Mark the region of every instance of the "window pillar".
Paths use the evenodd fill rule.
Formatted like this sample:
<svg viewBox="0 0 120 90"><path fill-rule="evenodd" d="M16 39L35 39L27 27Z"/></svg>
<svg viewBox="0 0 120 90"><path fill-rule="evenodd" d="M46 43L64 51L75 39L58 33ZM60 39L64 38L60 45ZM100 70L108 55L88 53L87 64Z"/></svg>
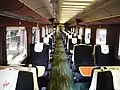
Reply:
<svg viewBox="0 0 120 90"><path fill-rule="evenodd" d="M0 65L7 65L7 59L6 46L6 27L0 27Z"/></svg>
<svg viewBox="0 0 120 90"><path fill-rule="evenodd" d="M27 55L30 56L30 45L32 42L32 27L26 27L27 35Z"/></svg>

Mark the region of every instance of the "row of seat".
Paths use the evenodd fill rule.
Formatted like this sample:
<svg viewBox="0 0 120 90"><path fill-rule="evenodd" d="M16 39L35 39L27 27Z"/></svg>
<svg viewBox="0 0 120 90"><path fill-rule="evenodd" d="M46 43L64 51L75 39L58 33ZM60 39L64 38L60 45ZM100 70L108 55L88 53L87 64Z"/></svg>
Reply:
<svg viewBox="0 0 120 90"><path fill-rule="evenodd" d="M117 66L112 67L114 66L110 67L112 66L109 67L108 66L104 67L98 67L93 69L92 72L92 79L90 81L90 85L89 90L120 90L120 84L119 86L120 80L120 76L119 78L120 71L120 67L119 66L115 67Z"/></svg>
<svg viewBox="0 0 120 90"><path fill-rule="evenodd" d="M73 64L71 64L71 67L72 69L75 82L79 82L83 83L90 82L90 81L92 77L91 78L91 73L94 68L98 66L108 66L113 65L112 61L114 60L113 51L113 50L112 46L108 45L94 45L94 47L91 45L90 44L90 42L91 40L88 41L89 43L83 44L81 43L80 45L78 42L78 38L74 37L69 38L67 43L65 42L67 38L68 37L69 37L69 34L67 32L63 31L63 42L65 43L64 45L66 50L66 54L68 55L68 60L71 62L72 59ZM66 46L66 43L68 44Z"/></svg>
<svg viewBox="0 0 120 90"><path fill-rule="evenodd" d="M65 48L66 49L68 54L71 54L71 52L69 51L73 50L73 46L77 44L85 44L89 45L93 42L90 41L93 41L89 38L84 38L84 36L78 35L75 33L69 33L71 32L68 33L64 31L63 32L63 40Z"/></svg>
<svg viewBox="0 0 120 90"><path fill-rule="evenodd" d="M0 90L37 90L41 90L41 89L39 89L38 74L39 73L36 67L30 67L32 66L27 67L19 66L0 66L0 78L1 76L0 83ZM41 67L41 72L40 76L42 76L44 73L43 67L42 69ZM42 89L43 90L45 90L46 87L42 87ZM40 83L43 83L41 80Z"/></svg>
<svg viewBox="0 0 120 90"><path fill-rule="evenodd" d="M83 66L88 65L100 65L98 66L111 65L112 63L113 58L114 60L113 54L113 50L112 46L108 45L94 45L94 48L92 45L88 44L78 44L77 38L73 38L69 39L67 44L69 44L65 47L68 55L70 57L72 55L72 57L72 61L74 61L77 66L80 66L83 65L81 66L85 65ZM72 54L73 54L74 54L73 56ZM65 31L64 32L65 34ZM64 43L64 40L63 41Z"/></svg>
<svg viewBox="0 0 120 90"><path fill-rule="evenodd" d="M74 61L75 65L78 66L91 66L95 65L100 66L104 66L113 65L112 61L114 60L113 51L112 47L108 45L95 45L93 50L93 47L91 45L87 45L81 44L83 45L75 45L73 50L72 61Z"/></svg>
<svg viewBox="0 0 120 90"><path fill-rule="evenodd" d="M53 32L47 35L43 38L43 42L39 42L32 44L31 43L30 51L31 49L30 53L29 60L28 58L27 64L32 64L32 66L37 68L38 84L40 90L43 86L44 87L48 88L49 80L50 82L50 77L51 63L53 59L54 48L55 42L55 31L53 31ZM38 74L41 73L41 69L43 71L42 69L44 69L44 73L42 76ZM45 68L40 68L43 67Z"/></svg>

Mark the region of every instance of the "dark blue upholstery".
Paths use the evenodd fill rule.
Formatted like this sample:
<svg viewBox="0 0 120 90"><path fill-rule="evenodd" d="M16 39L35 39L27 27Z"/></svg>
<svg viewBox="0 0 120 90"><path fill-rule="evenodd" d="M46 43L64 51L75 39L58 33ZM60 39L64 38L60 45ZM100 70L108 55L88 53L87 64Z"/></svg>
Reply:
<svg viewBox="0 0 120 90"><path fill-rule="evenodd" d="M77 38L77 44L81 44L81 40Z"/></svg>
<svg viewBox="0 0 120 90"><path fill-rule="evenodd" d="M82 66L94 66L92 53L93 49L92 46L88 45L76 45L74 49L74 55L73 53L74 57L74 65L73 63L72 68L73 74L75 78L75 82L85 83L85 82L89 83L91 79L91 77L86 77L82 76L82 75L79 71L79 67Z"/></svg>
<svg viewBox="0 0 120 90"><path fill-rule="evenodd" d="M68 44L68 50L73 50L73 48L72 39L69 39Z"/></svg>
<svg viewBox="0 0 120 90"><path fill-rule="evenodd" d="M93 62L93 58L92 54L93 50L92 46L86 45L77 45L76 47L75 45L74 54L74 62L77 67L82 66L93 66L94 65Z"/></svg>
<svg viewBox="0 0 120 90"><path fill-rule="evenodd" d="M43 66L47 67L49 60L49 46L45 44L43 46L43 51L41 52L35 52L33 47L34 45L34 44L30 46L32 47L31 50L32 51L31 54L29 62L31 64L34 66Z"/></svg>
<svg viewBox="0 0 120 90"><path fill-rule="evenodd" d="M96 90L115 90L113 84L113 79L111 71L104 71L102 72L98 72L97 81L97 86Z"/></svg>
<svg viewBox="0 0 120 90"><path fill-rule="evenodd" d="M103 54L101 51L101 47L102 46L98 45L96 46L95 47L95 57L96 65L101 66L113 65L112 64L113 59L114 60L113 54L113 50L111 46L109 46L109 53L107 54Z"/></svg>
<svg viewBox="0 0 120 90"><path fill-rule="evenodd" d="M52 38L49 38L49 49L53 50L52 49Z"/></svg>
<svg viewBox="0 0 120 90"><path fill-rule="evenodd" d="M16 86L16 90L34 90L34 86L33 75L31 72L19 71L18 76L18 78Z"/></svg>
<svg viewBox="0 0 120 90"><path fill-rule="evenodd" d="M72 39L69 39L68 44L68 50L73 50L73 48L75 44L72 43ZM76 44L77 44L77 43L76 42Z"/></svg>

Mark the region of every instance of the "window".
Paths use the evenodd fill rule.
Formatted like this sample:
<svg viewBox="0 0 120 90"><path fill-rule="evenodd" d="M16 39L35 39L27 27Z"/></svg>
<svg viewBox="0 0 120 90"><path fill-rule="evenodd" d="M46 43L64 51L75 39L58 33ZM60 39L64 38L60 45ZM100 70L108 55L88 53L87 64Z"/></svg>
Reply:
<svg viewBox="0 0 120 90"><path fill-rule="evenodd" d="M46 34L48 34L49 33L48 28L47 26L46 28Z"/></svg>
<svg viewBox="0 0 120 90"><path fill-rule="evenodd" d="M79 28L79 35L83 35L83 28Z"/></svg>
<svg viewBox="0 0 120 90"><path fill-rule="evenodd" d="M39 42L40 40L40 32L39 27L33 27L32 32L32 43Z"/></svg>
<svg viewBox="0 0 120 90"><path fill-rule="evenodd" d="M21 62L22 61L26 58L27 54L27 40L25 27L7 27L6 43L7 47L7 58L8 64L20 64Z"/></svg>
<svg viewBox="0 0 120 90"><path fill-rule="evenodd" d="M91 29L90 28L86 28L85 31L85 38L89 38L90 40L91 36Z"/></svg>
<svg viewBox="0 0 120 90"><path fill-rule="evenodd" d="M73 30L73 28L71 28L71 33Z"/></svg>
<svg viewBox="0 0 120 90"><path fill-rule="evenodd" d="M118 52L118 56L120 60L120 33L119 36L119 43Z"/></svg>
<svg viewBox="0 0 120 90"><path fill-rule="evenodd" d="M48 33L50 33L50 28L48 26Z"/></svg>
<svg viewBox="0 0 120 90"><path fill-rule="evenodd" d="M99 45L103 44L106 44L106 41L107 29L97 29L96 36L96 44L101 44Z"/></svg>
<svg viewBox="0 0 120 90"><path fill-rule="evenodd" d="M32 29L32 44L36 42L35 41L36 30Z"/></svg>
<svg viewBox="0 0 120 90"><path fill-rule="evenodd" d="M72 32L75 32L75 28L71 29L74 31Z"/></svg>
<svg viewBox="0 0 120 90"><path fill-rule="evenodd" d="M42 27L42 37L45 37L45 27Z"/></svg>

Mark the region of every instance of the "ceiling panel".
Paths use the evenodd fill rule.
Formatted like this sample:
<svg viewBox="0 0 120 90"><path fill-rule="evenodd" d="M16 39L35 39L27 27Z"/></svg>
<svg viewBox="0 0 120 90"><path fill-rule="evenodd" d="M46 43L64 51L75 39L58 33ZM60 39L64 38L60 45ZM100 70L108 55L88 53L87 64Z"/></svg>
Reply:
<svg viewBox="0 0 120 90"><path fill-rule="evenodd" d="M84 9L91 5L94 1L95 3L95 0L63 0L61 1L60 14L60 23L65 23L66 22L73 17L79 13L84 11Z"/></svg>

